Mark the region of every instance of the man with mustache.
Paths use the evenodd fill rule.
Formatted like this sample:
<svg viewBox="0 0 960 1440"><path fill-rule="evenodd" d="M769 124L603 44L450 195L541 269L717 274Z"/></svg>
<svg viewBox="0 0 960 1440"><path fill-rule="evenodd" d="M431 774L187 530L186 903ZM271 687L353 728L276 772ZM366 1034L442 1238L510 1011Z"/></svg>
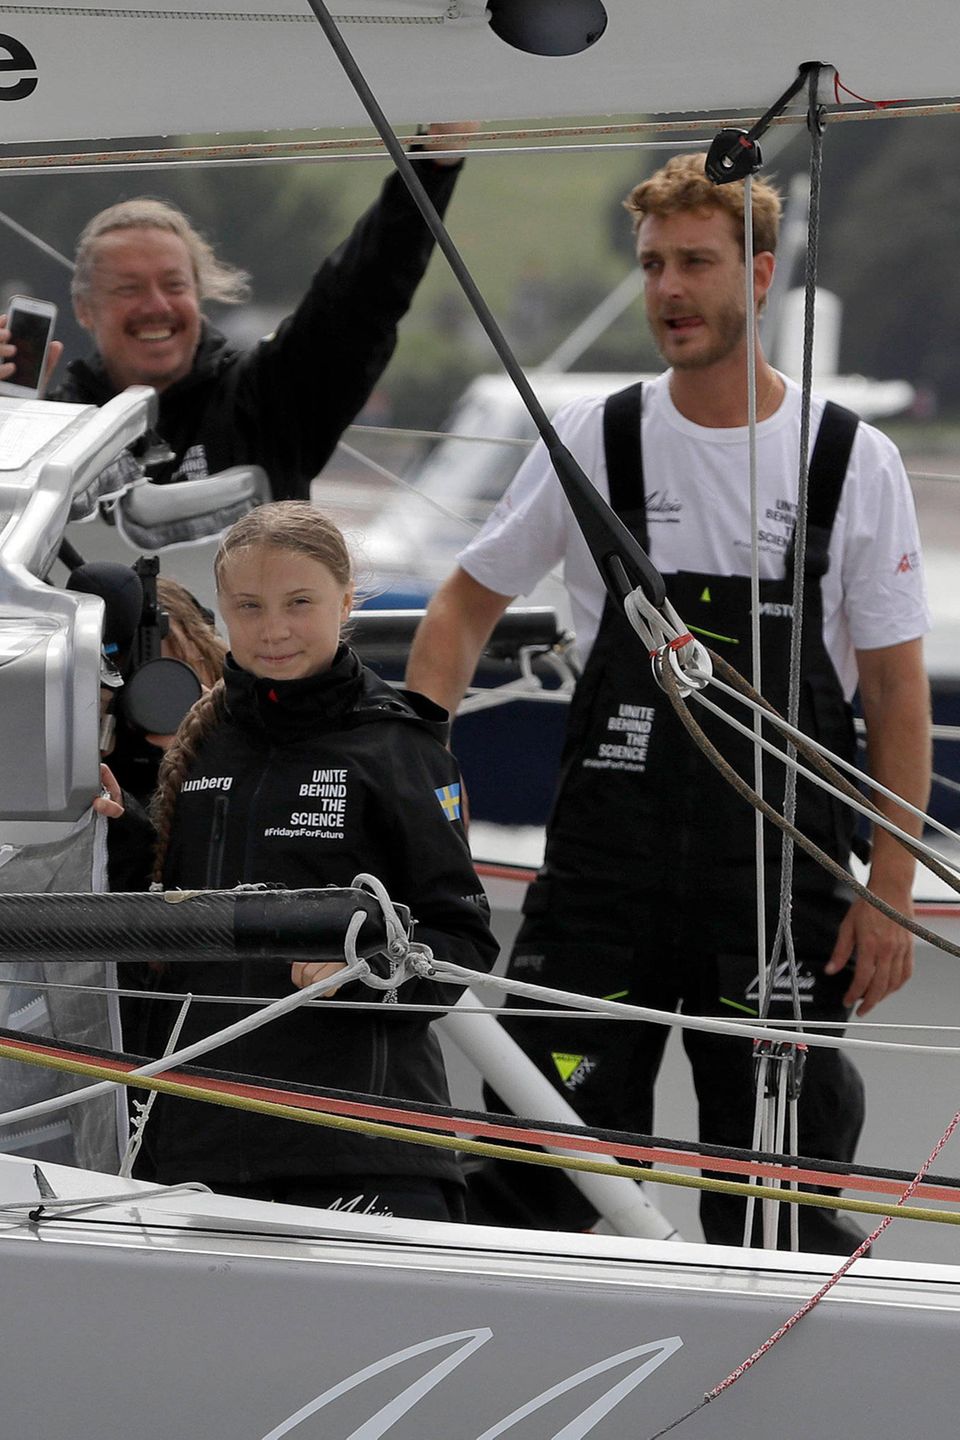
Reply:
<svg viewBox="0 0 960 1440"><path fill-rule="evenodd" d="M101 405L129 385L150 385L160 393L157 432L171 454L149 474L161 482L197 479L235 465L260 465L266 470L274 498L309 498L310 483L329 459L340 436L366 402L396 347L398 322L408 310L435 243L399 175L391 173L374 205L360 218L347 240L320 265L297 309L253 349L237 349L202 314L204 301L238 302L247 294L247 275L221 260L176 206L144 197L121 202L94 216L79 237L72 291L76 315L95 343L92 356L72 363L52 399ZM439 211L447 209L461 164L443 152L458 143L448 137L476 126L450 123L430 126L416 147L431 155L418 163L417 173ZM13 373L13 352L4 316L0 316L0 380ZM119 474L112 474L99 486L104 493L136 478L139 469L125 456ZM138 534L132 537L146 549L193 537L178 530L176 534ZM63 347L51 347L55 360Z"/></svg>
<svg viewBox="0 0 960 1440"><path fill-rule="evenodd" d="M584 669L574 696L543 866L528 893L509 972L515 978L657 1008L733 1018L768 1010L760 999L754 814L692 743L654 679L642 645L606 592L541 444L433 599L412 649L406 682L455 712L494 624L510 602L562 563ZM668 369L654 381L609 398L576 400L556 417L560 437L663 574L669 596L688 629L751 678L751 522L747 375L748 333L743 182L713 186L700 155L677 157L632 192L625 205L633 218L648 322ZM929 695L921 648L929 619L912 496L897 450L880 432L813 397L809 521L805 559L800 727L835 752L854 758L850 703L859 688L873 777L921 808L930 785ZM906 982L912 969L912 938L797 850L792 916L798 972L780 964L771 976L770 1016L790 1017L796 993L804 1020L844 1022L855 1005L862 1016ZM787 710L801 403L799 387L772 368L757 347L755 386L762 689L781 714ZM654 1085L668 1031L664 1026L518 1018L509 1030L590 1125L652 1133ZM701 1141L741 1148L753 1144L754 1080L750 1041L684 1031L699 1103ZM799 1154L850 1161L863 1123L863 1084L844 1054L811 1047L799 1097ZM581 1229L595 1218L577 1191L540 1170L508 1176L509 1166L486 1166L476 1184L478 1210L515 1221ZM850 812L801 780L797 824L839 863L847 866L854 837ZM773 280L781 199L769 183L752 181L753 287L758 313ZM869 887L898 910L910 913L914 863L880 827L873 835ZM850 1253L860 1237L835 1211L802 1207L799 1243L806 1249ZM738 1245L744 1236L744 1201L704 1192L700 1212L707 1240ZM694 714L742 776L753 783L753 745L695 706ZM764 826L767 955L778 919L780 836ZM764 761L764 795L779 808L784 797L783 765ZM916 835L920 826L901 806L879 800L893 820Z"/></svg>

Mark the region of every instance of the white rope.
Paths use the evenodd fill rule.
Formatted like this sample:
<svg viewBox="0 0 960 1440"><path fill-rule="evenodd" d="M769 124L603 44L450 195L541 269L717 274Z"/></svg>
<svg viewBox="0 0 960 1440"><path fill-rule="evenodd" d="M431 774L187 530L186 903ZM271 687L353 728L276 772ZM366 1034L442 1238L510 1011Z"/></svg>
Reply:
<svg viewBox="0 0 960 1440"><path fill-rule="evenodd" d="M611 1014L678 1028L752 1039L784 1040L784 1030L761 1022L730 1021L717 1017L696 1016L596 998L474 971L434 958L431 973L434 979L496 990L590 1012ZM955 1058L960 1053L960 1046L923 1045L816 1033L814 1029L793 1029L789 1032L791 1041L819 1048Z"/></svg>
<svg viewBox="0 0 960 1440"><path fill-rule="evenodd" d="M536 437L516 437L481 435L474 435L461 432L445 430L441 431L403 428L394 426L380 426L357 422L348 426L345 433L352 433L359 436L371 435L402 440L453 440L461 442L503 446L511 446L529 450L537 443ZM536 381L536 372L532 372L532 378Z"/></svg>
<svg viewBox="0 0 960 1440"><path fill-rule="evenodd" d="M912 480L921 480L944 481L952 483L956 483L960 482L960 475L941 472L923 472L910 470L907 477Z"/></svg>
<svg viewBox="0 0 960 1440"><path fill-rule="evenodd" d="M572 1008L572 1010L733 1037L783 1042L786 1033L775 1025L726 1020L714 1017L695 1016L587 996L492 975L436 959L427 945L406 942L403 955L415 972L437 981L485 988ZM128 1073L126 1081L155 1076L197 1058L301 1006L308 999L357 977L368 983L373 978L366 962L361 960L200 1041ZM817 1033L816 1026L800 1028L790 1021L789 1042L842 1051L865 1051L940 1058L960 1056L960 1045L918 1044ZM45 1115L109 1093L119 1081L103 1081L0 1115L0 1127ZM385 913L389 929L389 910L396 916L388 897ZM357 877L366 881L374 877Z"/></svg>
<svg viewBox="0 0 960 1440"><path fill-rule="evenodd" d="M960 726L944 724L932 724L930 728L931 738L952 741L960 741ZM859 740L863 741L866 735L866 723L858 717L853 723Z"/></svg>
<svg viewBox="0 0 960 1440"><path fill-rule="evenodd" d="M532 699L549 703L570 703L571 689L546 689L536 677L533 684L524 677L489 688L471 687L458 707L457 716L476 713L516 701Z"/></svg>
<svg viewBox="0 0 960 1440"><path fill-rule="evenodd" d="M768 711L753 700L711 675L708 682L755 711L790 738L801 741L816 751L835 766L913 815L924 823L955 842L960 838L956 832L876 780L868 773L859 769L780 717ZM956 870L957 860L928 846L921 840L909 834L886 817L869 810L833 787L829 781L804 767L764 739L757 742L770 753L870 820L922 850L939 863ZM695 695L705 706L725 720L732 728L749 737L753 733L727 712L706 699L700 690Z"/></svg>
<svg viewBox="0 0 960 1440"><path fill-rule="evenodd" d="M194 1003L255 1008L271 1004L273 997L189 993L80 985L57 982L30 981L31 988L47 990L82 991L89 994L181 1003L189 997ZM851 1018L845 1022L845 1030L871 1030L960 1036L960 1025ZM509 1009L510 1018L527 1018L545 1020L583 1018L583 1010L530 1008L517 1006ZM450 1005L397 1000L396 1011L414 1014L444 1015L449 1013ZM382 1002L345 998L338 1001L339 1008L382 1013ZM457 1006L459 1014L498 1015L498 1008L482 1004ZM634 1017L630 1015L598 1013L589 1017L604 1023L629 1023ZM783 1030L794 1030L796 1023L792 1018L768 1017L764 1024ZM805 1027L836 1030L837 1020L821 1021L804 1020ZM305 1001L304 1008L324 1008L330 1003L323 999ZM23 982L5 978L0 980L0 985L13 986ZM960 902L956 910L960 919Z"/></svg>
<svg viewBox="0 0 960 1440"><path fill-rule="evenodd" d="M142 1146L145 1130L158 1095L159 1091L150 1091L145 1102L134 1098L133 1107L136 1112L136 1117L132 1124L130 1136L118 1172L120 1178L131 1178L135 1162ZM193 999L192 994L187 994L183 1001L163 1052L163 1057L169 1056L175 1049Z"/></svg>
<svg viewBox="0 0 960 1440"><path fill-rule="evenodd" d="M303 1004L308 997L318 996L355 978L363 978L369 967L364 960L355 965L318 981L312 985L274 1002L263 1009L191 1045L130 1072L132 1076L150 1077L202 1056L237 1038L249 1034ZM115 1082L103 1081L44 1101L0 1114L0 1128L61 1109L69 1108L76 1104L112 1092Z"/></svg>
<svg viewBox="0 0 960 1440"><path fill-rule="evenodd" d="M762 662L760 624L759 535L760 524L757 463L757 431L756 374L757 339L755 315L754 255L752 209L753 194L752 175L747 174L744 183L744 206L743 231L745 283L748 455L748 472L751 534L750 568L752 683L758 693L762 693ZM766 892L766 868L764 862L764 830L762 813L756 809L754 816L755 914L757 933L757 966L759 994L765 997L767 989ZM762 751L756 745L753 750L754 791L763 799ZM754 717L755 734L760 735L760 720Z"/></svg>
<svg viewBox="0 0 960 1440"><path fill-rule="evenodd" d="M167 1198L174 1194L187 1193L214 1193L209 1187L201 1182L183 1182L173 1185L111 1193L99 1196L70 1197L44 1196L39 1195L36 1199L0 1203L0 1213L15 1216L25 1211L33 1222L44 1217L45 1212L53 1212L50 1216L94 1208L137 1205L152 1199Z"/></svg>
<svg viewBox="0 0 960 1440"><path fill-rule="evenodd" d="M781 1043L785 1037L783 1028L758 1022L730 1021L715 1017L694 1016L586 996L479 972L434 958L426 945L409 947L419 953L418 971L434 980L489 989L571 1007L574 1011L613 1016L708 1033L757 1040L769 1039ZM347 968L263 1011L174 1054L130 1072L127 1079L156 1075L193 1059L295 1008L305 997L342 984L356 976ZM865 1039L817 1033L816 1027L798 1029L791 1020L790 1043L843 1051L880 1052L913 1057L952 1058L960 1057L960 1045L936 1045ZM119 1082L105 1081L0 1116L0 1126L62 1109L109 1092Z"/></svg>

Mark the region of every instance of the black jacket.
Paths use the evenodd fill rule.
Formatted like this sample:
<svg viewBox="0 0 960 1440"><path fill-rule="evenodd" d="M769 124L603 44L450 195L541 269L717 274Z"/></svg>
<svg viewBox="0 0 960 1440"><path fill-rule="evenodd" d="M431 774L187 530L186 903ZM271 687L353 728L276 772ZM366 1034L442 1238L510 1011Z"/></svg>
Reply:
<svg viewBox="0 0 960 1440"><path fill-rule="evenodd" d="M201 477L238 464L259 464L268 472L274 499L309 498L310 480L326 465L342 433L364 405L392 355L397 339L397 324L408 309L434 247L432 239L401 178L396 173L386 180L378 200L359 220L347 240L320 266L298 308L268 337L249 350L237 349L206 322L191 373L160 394L157 430L177 457L150 477L162 482ZM116 393L97 353L70 364L64 381L50 399L102 405ZM447 207L460 167L421 162L417 173L441 214Z"/></svg>
<svg viewBox="0 0 960 1440"><path fill-rule="evenodd" d="M261 681L227 661L227 719L204 742L178 800L164 875L167 887L226 888L241 882L276 882L295 887L350 884L359 873L375 874L395 900L409 906L417 923L416 935L439 956L473 968L489 969L497 951L487 923L488 906L472 865L452 788L460 783L456 763L444 747L445 713L422 696L392 690L343 646L329 672L304 681ZM222 1185L285 1176L431 1176L458 1180L460 1171L451 1153L161 1097L157 1101L137 1172L168 1183L191 1177ZM400 1012L385 1004L379 1012L348 1010L341 999L376 1000L383 994L354 981L320 1008L302 1009L213 1053L203 1064L283 1080L443 1104L448 1097L442 1059L427 1015ZM200 994L284 995L292 991L288 964L263 961L169 967L160 983ZM126 1036L126 1047L157 1056L164 1048L178 1007L170 1002L153 1001L139 1037ZM181 1045L237 1020L238 1009L195 1002L187 1017ZM400 999L449 1004L457 992L425 981L410 981L401 990Z"/></svg>

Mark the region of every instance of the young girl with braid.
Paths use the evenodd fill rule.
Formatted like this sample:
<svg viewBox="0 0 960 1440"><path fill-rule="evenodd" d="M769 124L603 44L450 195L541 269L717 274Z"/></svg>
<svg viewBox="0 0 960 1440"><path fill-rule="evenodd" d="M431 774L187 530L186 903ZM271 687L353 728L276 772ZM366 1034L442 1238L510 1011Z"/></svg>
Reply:
<svg viewBox="0 0 960 1440"><path fill-rule="evenodd" d="M214 561L218 600L231 645L221 680L194 705L162 763L154 816L159 838L155 875L166 888L227 888L246 882L280 883L290 888L349 885L361 871L375 875L418 922L417 935L441 958L486 970L496 957L483 894L472 865L459 813L459 774L446 745L447 713L420 695L393 689L364 667L340 635L354 597L351 564L344 538L327 517L302 501L261 506L233 525ZM224 1192L319 1206L337 1206L424 1218L462 1218L462 1177L454 1153L160 1096L147 1126L136 1174L168 1184L194 1178ZM440 1050L426 1014L388 1005L360 1011L345 1002L377 1000L383 994L352 981L321 1005L304 1008L213 1053L208 1063L222 1070L419 1102L446 1103L448 1094ZM331 972L335 965L192 962L182 984L198 994L281 995ZM166 1045L179 1006L157 998L142 1006L137 1051L158 1056ZM178 1043L186 1044L237 1019L236 1007L194 1002ZM417 980L401 986L400 1000L451 1004L451 988Z"/></svg>

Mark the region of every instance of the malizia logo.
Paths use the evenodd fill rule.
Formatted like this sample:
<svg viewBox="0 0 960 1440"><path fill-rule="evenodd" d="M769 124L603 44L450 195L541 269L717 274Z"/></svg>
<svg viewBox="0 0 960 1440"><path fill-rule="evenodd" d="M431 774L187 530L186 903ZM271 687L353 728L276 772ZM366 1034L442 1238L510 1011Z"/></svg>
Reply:
<svg viewBox="0 0 960 1440"><path fill-rule="evenodd" d="M35 72L38 66L31 53L23 43L14 37L0 33L0 101L16 101L28 98L37 88L38 80L35 74L25 74L22 72ZM6 77L8 73L20 77L8 81Z"/></svg>
<svg viewBox="0 0 960 1440"><path fill-rule="evenodd" d="M919 552L904 552L900 558L896 566L895 573L899 574L908 573L918 568L919 562Z"/></svg>
<svg viewBox="0 0 960 1440"><path fill-rule="evenodd" d="M653 490L645 496L645 510L648 521L664 523L679 523L681 513L683 508L682 501L670 496L665 490Z"/></svg>

